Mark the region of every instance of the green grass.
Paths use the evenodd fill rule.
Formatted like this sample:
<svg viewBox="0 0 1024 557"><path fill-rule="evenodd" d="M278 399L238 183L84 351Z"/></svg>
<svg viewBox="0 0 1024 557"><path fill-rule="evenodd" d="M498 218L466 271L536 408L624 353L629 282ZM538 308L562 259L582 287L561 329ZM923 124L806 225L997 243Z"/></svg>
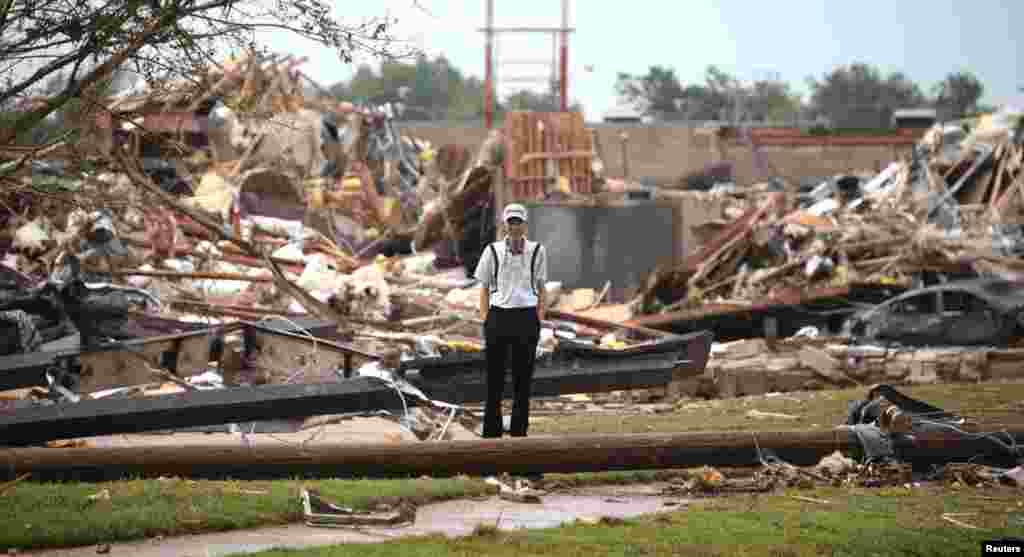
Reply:
<svg viewBox="0 0 1024 557"><path fill-rule="evenodd" d="M354 480L234 482L171 480L139 480L94 484L41 484L23 481L0 495L0 548L36 549L85 545L193 533L231 530L297 522L301 515L297 494L303 484L317 489L340 504L362 509L403 500L420 503L494 493L494 488L478 480L459 478L420 480ZM830 426L844 421L848 401L863 398L866 388L715 401L686 401L670 414L568 415L535 424L530 431L564 434L626 432L750 429L786 429ZM974 416L1023 413L1024 383L929 385L900 390L943 408ZM549 490L594 485L664 481L687 475L684 470L662 470L546 475L542 486ZM869 509L869 517L892 512L890 502L911 500L867 491L858 499L847 492L837 492L838 498L858 501L857 520ZM724 513L736 524L754 528L756 521L740 509L715 507L714 513ZM755 408L761 411L799 415L800 421L746 418L747 411ZM524 534L530 539L514 541L538 555L534 540L555 534ZM594 551L586 540L569 544L568 554ZM933 521L927 527L960 532L957 526ZM642 520L628 525L639 534L652 526ZM730 505L735 501L770 501L766 498L743 498L708 503ZM111 499L90 501L89 496L108 489ZM704 531L688 523L682 538ZM695 509L684 514L693 521L707 510ZM473 540L457 542L471 545L455 552L472 552ZM564 536L578 531L570 528L554 530ZM813 504L806 511L832 512ZM814 532L820 537L823 523L815 522ZM588 526L576 526L585 538ZM427 539L423 544L446 543Z"/></svg>
<svg viewBox="0 0 1024 557"><path fill-rule="evenodd" d="M0 495L0 548L35 549L78 546L176 535L235 530L298 522L302 519L298 493L302 486L313 488L340 505L364 510L405 501L420 505L432 502L489 495L497 489L478 479L463 478L399 480L241 481L197 481L174 478L163 480L134 480L100 483L19 483ZM658 470L544 475L543 488L558 489L599 485L620 485L664 481L689 476L686 470ZM89 497L105 491L110 497L93 500Z"/></svg>
<svg viewBox="0 0 1024 557"><path fill-rule="evenodd" d="M501 532L486 526L477 529L473 535L451 541L439 536L420 537L367 545L342 545L304 550L262 552L259 557L379 557L453 555L588 557L599 556L749 556L753 557L854 556L952 556L978 555L981 540L1021 534L1021 528L1007 528L1009 512L1024 512L1020 505L1024 492L1005 489L954 494L900 488L881 490L825 488L799 494L830 503L812 503L794 499L787 494L722 498L693 504L689 510L648 516L630 520L605 519L596 524L577 523L547 530ZM941 517L945 512L973 512L978 514L957 519L982 529L968 529L945 522Z"/></svg>
<svg viewBox="0 0 1024 557"><path fill-rule="evenodd" d="M531 432L551 434L626 433L739 430L756 430L828 428L845 422L850 401L863 399L868 387L850 389L783 394L775 397L747 397L717 400L691 400L679 402L674 412L654 415L638 413L608 414L583 413L561 416L531 424ZM949 384L898 387L901 392L947 410L971 417L995 419L1024 415L1024 382L1013 383ZM798 416L796 420L783 418L749 418L746 413L754 409L764 412Z"/></svg>
<svg viewBox="0 0 1024 557"><path fill-rule="evenodd" d="M325 496L342 505L360 509L406 501L417 504L493 493L496 489L477 479L348 480L239 482L229 481L194 481L182 479L138 480L91 484L49 484L21 482L0 496L0 548L32 549L86 545L192 533L232 530L295 522L301 519L300 490L302 486L318 489ZM109 493L109 499L90 500L90 496L105 491Z"/></svg>

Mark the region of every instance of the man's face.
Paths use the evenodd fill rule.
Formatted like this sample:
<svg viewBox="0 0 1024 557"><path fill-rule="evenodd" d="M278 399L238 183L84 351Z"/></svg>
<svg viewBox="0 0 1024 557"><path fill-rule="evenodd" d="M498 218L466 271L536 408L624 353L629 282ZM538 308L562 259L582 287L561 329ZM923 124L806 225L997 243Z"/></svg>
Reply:
<svg viewBox="0 0 1024 557"><path fill-rule="evenodd" d="M517 239L523 236L526 228L525 223L523 220L517 217L511 217L506 222L506 226L510 237Z"/></svg>

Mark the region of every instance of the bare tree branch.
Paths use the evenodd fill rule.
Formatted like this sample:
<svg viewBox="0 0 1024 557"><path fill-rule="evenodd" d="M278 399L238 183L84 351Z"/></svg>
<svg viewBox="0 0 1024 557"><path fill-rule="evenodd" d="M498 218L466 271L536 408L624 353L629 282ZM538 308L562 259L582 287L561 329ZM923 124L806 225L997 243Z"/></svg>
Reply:
<svg viewBox="0 0 1024 557"><path fill-rule="evenodd" d="M342 60L352 60L352 51L363 51L386 58L395 39L387 33L393 20L380 18L346 26L331 16L335 4L326 0L277 0L274 4L261 0L0 0L0 19L6 30L0 38L0 67L14 76L0 84L0 106L8 107L16 100L25 99L45 83L52 83L54 76L61 76L63 90L44 104L16 117L13 126L8 121L0 132L0 144L6 143L35 126L69 100L81 97L84 90L110 79L114 71L129 61L139 75L152 85L155 80L172 77L188 79L196 72L215 64L214 57L226 47L256 50L255 33L259 30L284 30L334 48ZM147 37L141 44L136 40L141 34Z"/></svg>

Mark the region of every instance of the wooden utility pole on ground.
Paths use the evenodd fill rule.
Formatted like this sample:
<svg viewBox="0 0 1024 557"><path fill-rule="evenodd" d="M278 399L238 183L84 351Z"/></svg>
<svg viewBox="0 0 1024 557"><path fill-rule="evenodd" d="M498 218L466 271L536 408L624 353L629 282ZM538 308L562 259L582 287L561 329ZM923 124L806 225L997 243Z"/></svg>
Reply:
<svg viewBox="0 0 1024 557"><path fill-rule="evenodd" d="M150 476L262 478L303 476L414 477L446 477L461 474L484 475L502 473L570 473L592 471L686 468L706 465L728 467L757 467L769 453L793 465L813 465L834 451L846 451L861 447L855 433L847 427L799 431L739 431L648 434L588 435L487 440L386 444L313 444L299 448L290 444L271 443L245 446L238 441L217 445L86 448L33 448L0 450L6 474L13 476L31 471L33 479L52 478L112 478L133 475ZM904 460L942 462L967 461L983 454L999 454L993 441L980 436L967 437L945 432L921 434L893 442ZM1004 427L1017 443L1024 441L1024 424Z"/></svg>

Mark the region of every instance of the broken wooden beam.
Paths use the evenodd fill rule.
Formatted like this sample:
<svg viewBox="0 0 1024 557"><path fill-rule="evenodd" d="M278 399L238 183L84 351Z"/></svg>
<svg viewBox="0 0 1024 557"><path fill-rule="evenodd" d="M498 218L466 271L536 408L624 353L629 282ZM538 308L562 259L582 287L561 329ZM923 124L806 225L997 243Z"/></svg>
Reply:
<svg viewBox="0 0 1024 557"><path fill-rule="evenodd" d="M256 321L265 316L282 316L291 318L306 317L305 313L286 311L251 306L207 302L183 299L165 299L162 303L187 311L192 311L196 313L208 313L249 317Z"/></svg>
<svg viewBox="0 0 1024 557"><path fill-rule="evenodd" d="M573 150L575 151L555 152L538 152L523 154L520 158L519 164L524 164L536 160L560 160L583 159L591 159L597 155L592 151L587 151Z"/></svg>
<svg viewBox="0 0 1024 557"><path fill-rule="evenodd" d="M178 446L1 449L0 458L6 465L2 473L9 478L31 472L33 480L93 480L132 477L247 478L302 477L404 477L538 473L563 473L680 468L703 466L756 467L767 452L793 465L811 466L833 452L860 449L860 444L852 429L842 426L832 429L793 431L739 432L733 431L650 434L585 435L393 444L312 444L299 448L289 444L272 443L247 446L237 442L214 445ZM963 437L951 432L935 432L894 440L896 451L907 461L955 462L994 452L991 440L978 437ZM1024 441L1024 424L1005 428L1018 442Z"/></svg>
<svg viewBox="0 0 1024 557"><path fill-rule="evenodd" d="M273 282L274 278L268 275L256 276L237 273L207 272L184 272L152 270L116 270L107 272L115 276L145 276L174 279L223 280L250 282Z"/></svg>

